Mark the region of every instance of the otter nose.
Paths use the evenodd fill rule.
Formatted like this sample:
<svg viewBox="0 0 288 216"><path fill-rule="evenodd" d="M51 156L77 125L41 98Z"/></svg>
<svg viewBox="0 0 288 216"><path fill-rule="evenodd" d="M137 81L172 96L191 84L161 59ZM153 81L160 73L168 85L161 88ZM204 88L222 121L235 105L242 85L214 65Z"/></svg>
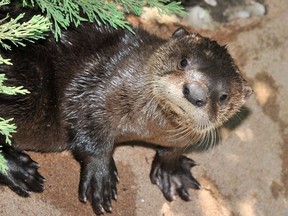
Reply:
<svg viewBox="0 0 288 216"><path fill-rule="evenodd" d="M207 101L207 93L205 89L200 84L195 82L196 83L187 83L183 85L183 93L185 98L195 106L197 107L201 107L205 105Z"/></svg>

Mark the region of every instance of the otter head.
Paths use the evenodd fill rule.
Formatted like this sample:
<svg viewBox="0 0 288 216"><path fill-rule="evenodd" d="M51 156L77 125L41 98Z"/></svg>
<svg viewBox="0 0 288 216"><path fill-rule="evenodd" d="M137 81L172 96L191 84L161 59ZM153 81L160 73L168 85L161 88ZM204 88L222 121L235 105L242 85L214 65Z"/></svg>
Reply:
<svg viewBox="0 0 288 216"><path fill-rule="evenodd" d="M219 126L238 111L245 101L251 94L252 90L246 83L225 46L221 46L215 42L198 34L190 33L181 28L174 32L171 38L163 45L151 56L149 65L152 65L151 72L151 82L153 86L153 93L159 104L166 113L170 113L171 120L194 131L201 133Z"/></svg>

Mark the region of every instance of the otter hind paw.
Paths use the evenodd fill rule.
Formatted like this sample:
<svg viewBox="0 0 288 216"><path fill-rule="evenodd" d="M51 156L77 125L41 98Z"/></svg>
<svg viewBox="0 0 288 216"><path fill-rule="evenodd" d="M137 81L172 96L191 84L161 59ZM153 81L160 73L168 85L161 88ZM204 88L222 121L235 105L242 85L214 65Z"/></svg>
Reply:
<svg viewBox="0 0 288 216"><path fill-rule="evenodd" d="M0 172L0 183L6 185L15 192L19 195L23 197L28 197L31 192L41 192L44 190L44 186L45 178L40 175L38 171L39 165L34 161L30 157L30 156L22 152L16 150L11 147L6 146L2 146L0 149L3 156L7 162L8 169L6 174Z"/></svg>
<svg viewBox="0 0 288 216"><path fill-rule="evenodd" d="M103 169L103 166L100 166L100 161L96 160L87 164L86 165L82 164L80 181L79 188L79 197L80 201L85 202L88 200L91 204L94 211L96 215L100 215L105 212L112 212L112 199L117 200L117 188L116 186L119 180L118 174L113 158L112 161L108 167ZM104 163L101 164L104 165Z"/></svg>
<svg viewBox="0 0 288 216"><path fill-rule="evenodd" d="M174 160L168 162L162 159L157 153L152 164L152 170L151 168L150 178L153 184L155 184L159 187L162 192L164 196L168 201L172 201L176 199L176 195L179 195L182 200L188 201L191 199L188 190L189 188L200 189L200 185L198 181L192 176L190 169L196 165L196 164L193 160L185 156L181 156L181 157Z"/></svg>

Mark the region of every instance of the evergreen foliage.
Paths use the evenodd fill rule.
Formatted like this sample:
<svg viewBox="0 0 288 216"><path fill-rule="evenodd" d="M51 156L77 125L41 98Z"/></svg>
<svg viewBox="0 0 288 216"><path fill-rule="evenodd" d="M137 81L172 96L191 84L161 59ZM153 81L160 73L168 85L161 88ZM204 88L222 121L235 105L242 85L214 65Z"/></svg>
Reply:
<svg viewBox="0 0 288 216"><path fill-rule="evenodd" d="M5 140L7 144L11 145L11 139L12 133L14 133L16 132L16 128L15 124L11 123L13 120L12 118L7 120L4 119L0 117L0 134L1 136L5 136ZM7 163L5 159L1 153L1 150L0 152L0 172L5 173L7 173L8 167L7 168Z"/></svg>
<svg viewBox="0 0 288 216"><path fill-rule="evenodd" d="M33 7L37 6L41 9L42 13L46 14L53 24L53 27L55 31L55 37L57 41L61 35L61 28L66 29L72 22L76 27L83 21L97 22L100 25L105 22L115 28L126 28L132 31L128 22L125 18L125 13L133 13L140 16L143 12L143 6L156 7L161 13L182 15L185 13L183 8L179 2L167 0L116 0L112 1L102 0L30 0L30 2L23 0L23 5L26 6L32 5Z"/></svg>
<svg viewBox="0 0 288 216"><path fill-rule="evenodd" d="M11 118L7 120L4 119L0 117L0 134L5 136L5 140L7 144L11 145L11 140L10 138L12 137L12 133L15 133L16 132L16 128L15 124L11 123L13 120L13 118Z"/></svg>
<svg viewBox="0 0 288 216"><path fill-rule="evenodd" d="M39 39L44 38L45 35L43 33L48 31L50 28L51 24L49 21L49 19L40 15L36 15L32 17L29 21L21 23L18 22L23 18L25 14L21 12L16 18L12 18L7 22L5 21L9 19L9 15L7 15L5 19L1 20L0 31L0 44L6 49L11 49L11 48L4 40L12 42L14 45L19 46L17 45L25 46L25 42L32 42Z"/></svg>
<svg viewBox="0 0 288 216"><path fill-rule="evenodd" d="M126 28L132 31L132 30L128 22L125 18L125 13L133 13L140 16L143 12L143 6L154 7L158 8L160 13L182 15L185 13L183 8L179 2L167 0L81 0L19 0L19 1L23 7L38 7L45 16L41 15L36 15L26 22L21 22L21 20L26 14L20 14L15 18L10 18L8 13L5 19L0 20L0 45L6 49L11 49L11 43L17 46L25 46L25 42L34 42L34 41L45 37L45 33L49 32L52 28L54 30L56 42L61 35L61 29L66 29L72 24L77 27L82 21L96 22L99 26L102 23L108 24L115 28ZM11 145L11 135L16 132L16 127L13 123L13 119L4 119L0 117L0 135L5 137L6 143ZM0 94L14 95L17 94L25 94L30 93L21 86L15 87L5 86L5 71L0 71ZM8 168L7 163L0 150L0 172L7 173ZM0 54L0 64L12 65L11 59L4 59ZM0 0L0 7L9 4L10 0Z"/></svg>
<svg viewBox="0 0 288 216"><path fill-rule="evenodd" d="M14 95L19 94L24 94L31 93L27 90L22 88L24 87L23 86L13 87L6 86L3 84L5 80L7 80L5 76L5 74L0 74L0 94Z"/></svg>
<svg viewBox="0 0 288 216"><path fill-rule="evenodd" d="M32 42L41 38L44 38L44 33L49 31L51 27L51 24L48 18L40 15L33 16L29 21L20 23L21 20L24 16L24 14L20 14L15 18L10 18L8 14L4 19L0 20L0 43L3 48L7 49L11 49L11 47L8 43L8 41L17 46L25 46L25 42ZM5 142L11 146L11 139L12 133L16 133L16 126L13 122L13 118L8 119L4 119L0 116L0 135L5 137ZM16 87L8 86L3 85L6 80L5 75L5 71L0 71L0 94L14 95L17 94L26 94L30 92L28 91L21 86ZM7 173L8 168L7 163L0 150L0 172ZM11 59L5 59L0 55L0 64L12 65ZM2 0L0 3L0 7L10 3L10 1L6 0Z"/></svg>

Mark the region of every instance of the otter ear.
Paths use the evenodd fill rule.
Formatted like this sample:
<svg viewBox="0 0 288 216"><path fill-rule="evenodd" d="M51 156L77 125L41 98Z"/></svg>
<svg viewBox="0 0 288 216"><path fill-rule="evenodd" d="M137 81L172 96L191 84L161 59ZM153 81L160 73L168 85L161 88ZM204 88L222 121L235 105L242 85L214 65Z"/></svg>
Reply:
<svg viewBox="0 0 288 216"><path fill-rule="evenodd" d="M173 33L171 38L174 39L182 37L191 34L187 31L182 27L179 28Z"/></svg>
<svg viewBox="0 0 288 216"><path fill-rule="evenodd" d="M249 86L246 84L245 83L244 90L244 99L246 100L252 95L253 91L253 89Z"/></svg>

